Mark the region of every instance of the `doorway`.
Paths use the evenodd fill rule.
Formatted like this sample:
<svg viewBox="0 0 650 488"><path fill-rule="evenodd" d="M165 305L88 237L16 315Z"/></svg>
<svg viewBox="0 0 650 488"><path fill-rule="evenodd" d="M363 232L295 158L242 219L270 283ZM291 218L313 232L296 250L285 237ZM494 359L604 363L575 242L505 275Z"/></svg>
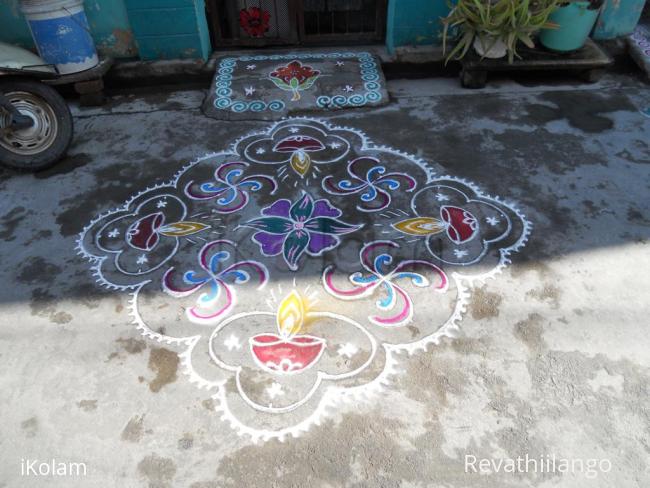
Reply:
<svg viewBox="0 0 650 488"><path fill-rule="evenodd" d="M206 9L214 47L231 46L314 45L359 44L383 42L385 34L387 0L206 0Z"/></svg>

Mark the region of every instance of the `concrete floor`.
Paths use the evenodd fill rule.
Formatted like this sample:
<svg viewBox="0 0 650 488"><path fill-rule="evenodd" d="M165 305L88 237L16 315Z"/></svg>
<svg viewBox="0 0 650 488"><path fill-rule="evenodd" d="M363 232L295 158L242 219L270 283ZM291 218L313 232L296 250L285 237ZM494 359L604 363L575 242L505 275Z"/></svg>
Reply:
<svg viewBox="0 0 650 488"><path fill-rule="evenodd" d="M473 181L487 192L515 200L535 226L529 241L501 276L473 288L459 336L415 354L397 356L399 371L382 391L360 403L341 405L300 437L254 443L221 420L207 391L196 388L183 374L175 348L142 338L128 314L128 293L99 288L74 246L79 232L98 214L115 207L143 188L169 180L182 165L208 152L222 150L242 134L269 125L263 122L220 122L201 115L201 91L121 95L103 109L76 109L75 141L66 160L50 170L36 175L0 174L0 232L0 353L3 373L0 382L0 487L424 487L644 487L650 485L650 355L649 322L650 258L650 120L638 112L650 104L648 87L631 77L609 76L594 86L497 81L481 92L459 90L456 80L397 80L387 83L393 102L379 109L337 112L329 121L363 130L375 142L397 148L433 162L438 171ZM468 455L495 461L523 456L608 460L612 467L589 478L584 472L565 473L475 472L464 466ZM85 462L88 475L79 477L20 475L23 460L50 461Z"/></svg>

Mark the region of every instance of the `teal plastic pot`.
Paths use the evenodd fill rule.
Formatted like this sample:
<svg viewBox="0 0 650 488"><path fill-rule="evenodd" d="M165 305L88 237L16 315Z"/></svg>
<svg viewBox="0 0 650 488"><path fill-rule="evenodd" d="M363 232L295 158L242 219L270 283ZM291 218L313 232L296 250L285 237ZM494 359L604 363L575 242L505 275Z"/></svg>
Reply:
<svg viewBox="0 0 650 488"><path fill-rule="evenodd" d="M556 51L573 51L583 47L599 15L599 9L589 10L590 3L586 1L573 2L566 6L559 8L550 15L549 21L558 25L558 29L545 29L541 31L539 38L541 43L547 48Z"/></svg>

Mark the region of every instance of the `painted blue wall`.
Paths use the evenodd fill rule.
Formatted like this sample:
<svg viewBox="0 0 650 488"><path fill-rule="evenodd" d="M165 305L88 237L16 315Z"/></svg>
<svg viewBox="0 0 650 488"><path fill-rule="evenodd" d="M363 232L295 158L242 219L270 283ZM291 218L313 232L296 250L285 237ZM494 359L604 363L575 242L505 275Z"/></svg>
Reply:
<svg viewBox="0 0 650 488"><path fill-rule="evenodd" d="M116 57L133 57L138 55L125 6L122 0L85 0L84 6L92 34L99 52ZM0 0L0 41L16 44L29 49L34 49L34 44L27 23L20 11L19 0Z"/></svg>
<svg viewBox="0 0 650 488"><path fill-rule="evenodd" d="M592 36L596 39L610 39L621 36L631 34L634 30L640 18L645 4L645 0L606 0Z"/></svg>
<svg viewBox="0 0 650 488"><path fill-rule="evenodd" d="M139 56L143 59L207 58L211 52L204 0L85 0L84 4L93 37L100 53L125 58ZM446 0L389 0L388 8L386 42L387 49L392 53L396 47L415 45L440 45L442 41L442 25L440 21L450 11ZM635 28L646 0L607 0L593 34L596 39L606 39L628 34ZM32 37L19 8L19 0L0 0L0 40L33 49Z"/></svg>
<svg viewBox="0 0 650 488"><path fill-rule="evenodd" d="M204 0L85 0L84 5L93 38L100 53L120 58L140 57L142 59L207 58L211 52ZM16 44L34 50L34 44L26 21L20 12L19 0L0 0L0 41Z"/></svg>
<svg viewBox="0 0 650 488"><path fill-rule="evenodd" d="M34 44L27 24L19 9L19 0L0 0L0 41L18 45L25 48L34 49Z"/></svg>
<svg viewBox="0 0 650 488"><path fill-rule="evenodd" d="M211 51L204 0L86 0L84 4L94 39L100 52L118 57L139 57L143 59L207 58ZM412 45L441 45L442 25L440 21L448 12L447 0L389 0L388 11L386 43L389 52L393 52L396 47ZM0 0L0 40L33 48L33 43L27 25L19 11L19 0ZM620 0L626 2L639 0Z"/></svg>
<svg viewBox="0 0 650 488"><path fill-rule="evenodd" d="M133 30L141 59L147 60L158 59L191 58L200 58L207 59L211 51L206 17L204 0L125 0L126 7Z"/></svg>
<svg viewBox="0 0 650 488"><path fill-rule="evenodd" d="M396 47L412 45L442 45L442 24L440 19L449 13L449 8L446 0L389 0L386 36L386 45L389 52L393 53Z"/></svg>
<svg viewBox="0 0 650 488"><path fill-rule="evenodd" d="M138 53L125 5L123 0L85 0L84 5L92 33L99 52L116 57L137 57Z"/></svg>

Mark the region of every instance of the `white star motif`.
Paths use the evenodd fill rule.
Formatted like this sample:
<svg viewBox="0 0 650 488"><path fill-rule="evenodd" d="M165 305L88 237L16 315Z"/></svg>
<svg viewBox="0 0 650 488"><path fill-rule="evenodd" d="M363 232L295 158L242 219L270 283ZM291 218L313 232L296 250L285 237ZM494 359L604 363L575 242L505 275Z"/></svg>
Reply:
<svg viewBox="0 0 650 488"><path fill-rule="evenodd" d="M435 196L436 200L440 202L449 200L449 197L446 195L442 193L437 193Z"/></svg>
<svg viewBox="0 0 650 488"><path fill-rule="evenodd" d="M109 238L114 238L119 236L120 234L119 230L116 228L115 228L109 232L108 235Z"/></svg>
<svg viewBox="0 0 650 488"><path fill-rule="evenodd" d="M342 89L347 93L349 93L354 91L354 89L351 85L347 85Z"/></svg>
<svg viewBox="0 0 650 488"><path fill-rule="evenodd" d="M231 334L225 342L224 340L224 344L227 348L230 351L234 349L240 350L242 346L238 338L238 337L233 334Z"/></svg>
<svg viewBox="0 0 650 488"><path fill-rule="evenodd" d="M335 149L339 148L341 145L341 144L337 142L333 142L329 144L330 148Z"/></svg>
<svg viewBox="0 0 650 488"><path fill-rule="evenodd" d="M256 149L256 154L263 154L267 151L265 149L260 147Z"/></svg>
<svg viewBox="0 0 650 488"><path fill-rule="evenodd" d="M469 252L465 250L455 249L454 251L454 255L459 259L467 255L468 253Z"/></svg>
<svg viewBox="0 0 650 488"><path fill-rule="evenodd" d="M487 223L492 226L496 226L500 221L497 217L492 216L486 218L486 223Z"/></svg>
<svg viewBox="0 0 650 488"><path fill-rule="evenodd" d="M293 133L297 133L299 130L298 128L294 127L293 127L289 129L289 132Z"/></svg>
<svg viewBox="0 0 650 488"><path fill-rule="evenodd" d="M166 201L162 200L161 200L157 202L157 208L162 208L166 207L167 203Z"/></svg>
<svg viewBox="0 0 650 488"><path fill-rule="evenodd" d="M358 348L352 344L351 343L347 343L343 345L341 345L338 349L338 354L342 356L347 356L345 357L350 358L358 352Z"/></svg>
<svg viewBox="0 0 650 488"><path fill-rule="evenodd" d="M137 264L144 264L148 262L148 259L146 255L144 254L143 254L136 260Z"/></svg>
<svg viewBox="0 0 650 488"><path fill-rule="evenodd" d="M275 381L272 385L266 388L266 391L272 400L273 399L277 396L284 395L284 392L282 388L282 385L276 382Z"/></svg>
<svg viewBox="0 0 650 488"><path fill-rule="evenodd" d="M246 69L249 70L253 70L257 67L256 66L255 64L250 64L246 66Z"/></svg>
<svg viewBox="0 0 650 488"><path fill-rule="evenodd" d="M245 95L248 96L252 96L256 90L254 87L250 86L249 87L245 87Z"/></svg>
<svg viewBox="0 0 650 488"><path fill-rule="evenodd" d="M344 65L344 62L340 61L337 61L336 64L336 66L340 67Z"/></svg>

